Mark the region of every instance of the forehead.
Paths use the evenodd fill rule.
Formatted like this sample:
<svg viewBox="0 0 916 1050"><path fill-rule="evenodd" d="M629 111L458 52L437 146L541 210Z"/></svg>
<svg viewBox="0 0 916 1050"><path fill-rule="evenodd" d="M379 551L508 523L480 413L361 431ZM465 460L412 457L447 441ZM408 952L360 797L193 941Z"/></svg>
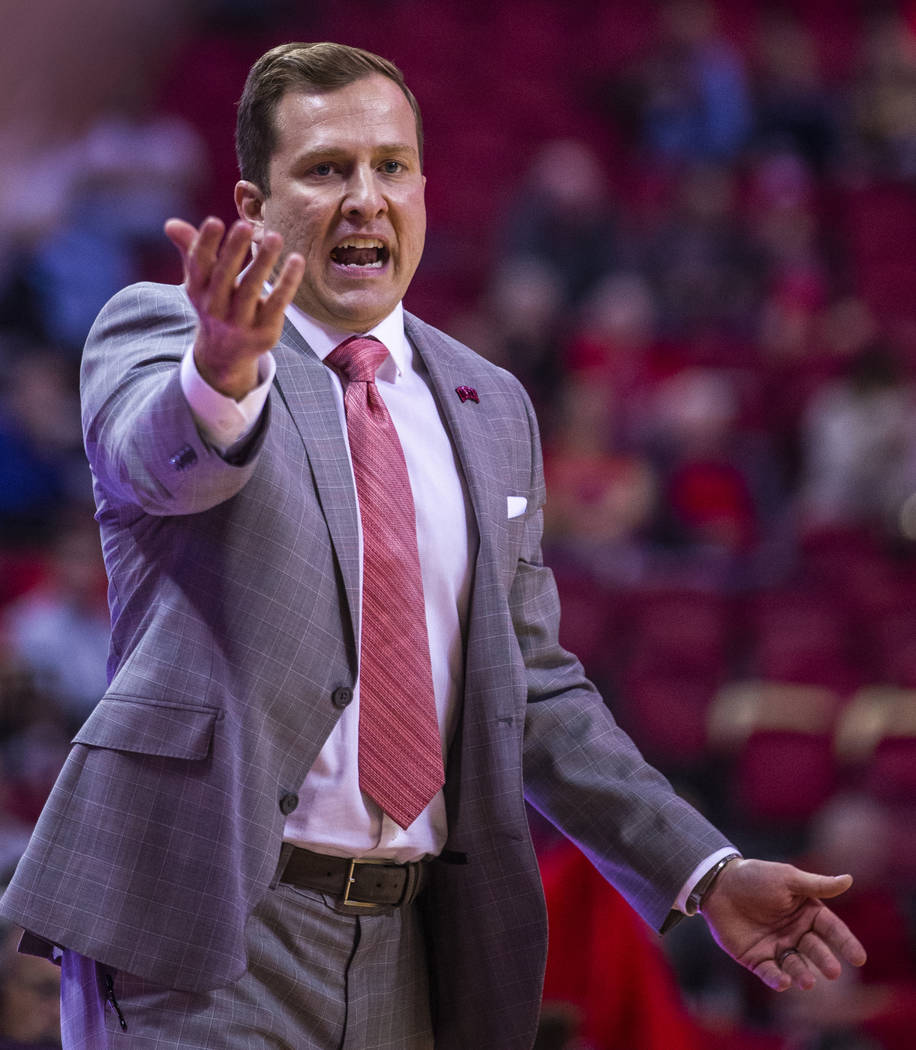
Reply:
<svg viewBox="0 0 916 1050"><path fill-rule="evenodd" d="M377 143L400 144L418 150L416 122L413 111L405 95L394 81L380 74L371 74L343 87L319 92L292 90L282 96L275 111L276 153L298 152L305 149L370 146Z"/></svg>

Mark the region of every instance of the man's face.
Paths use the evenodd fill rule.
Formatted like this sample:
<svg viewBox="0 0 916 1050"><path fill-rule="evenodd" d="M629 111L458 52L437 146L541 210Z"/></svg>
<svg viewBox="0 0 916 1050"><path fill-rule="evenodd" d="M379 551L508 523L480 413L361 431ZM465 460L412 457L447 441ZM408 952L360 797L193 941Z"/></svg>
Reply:
<svg viewBox="0 0 916 1050"><path fill-rule="evenodd" d="M236 201L240 216L254 223L256 243L270 229L284 237L284 254L297 251L305 258L305 274L293 302L319 322L348 331L365 332L387 316L404 295L422 255L426 224L424 193L414 113L396 82L375 73L342 88L323 93L289 92L281 98L275 113L277 145L270 164L270 195L266 198L252 183L240 182L236 188Z"/></svg>

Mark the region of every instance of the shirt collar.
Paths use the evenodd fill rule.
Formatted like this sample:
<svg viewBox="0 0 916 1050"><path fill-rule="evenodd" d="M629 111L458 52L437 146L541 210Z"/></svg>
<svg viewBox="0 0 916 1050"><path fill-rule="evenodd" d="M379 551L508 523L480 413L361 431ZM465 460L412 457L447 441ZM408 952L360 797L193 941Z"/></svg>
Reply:
<svg viewBox="0 0 916 1050"><path fill-rule="evenodd" d="M390 356L380 366L378 378L391 382L395 381L412 368L412 349L405 335L403 305L399 302L393 311L377 325L361 335L372 336L380 340L388 350ZM291 303L285 311L287 318L323 362L335 347L356 333L336 329L320 323Z"/></svg>

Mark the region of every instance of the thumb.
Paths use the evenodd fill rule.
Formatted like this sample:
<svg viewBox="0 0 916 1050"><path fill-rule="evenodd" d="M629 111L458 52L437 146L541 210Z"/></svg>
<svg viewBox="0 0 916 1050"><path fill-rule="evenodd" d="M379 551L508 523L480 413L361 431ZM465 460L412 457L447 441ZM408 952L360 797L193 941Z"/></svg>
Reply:
<svg viewBox="0 0 916 1050"><path fill-rule="evenodd" d="M853 880L852 876L848 874L833 876L820 875L796 869L795 876L792 882L792 890L801 896L819 899L835 897L845 892L851 887Z"/></svg>

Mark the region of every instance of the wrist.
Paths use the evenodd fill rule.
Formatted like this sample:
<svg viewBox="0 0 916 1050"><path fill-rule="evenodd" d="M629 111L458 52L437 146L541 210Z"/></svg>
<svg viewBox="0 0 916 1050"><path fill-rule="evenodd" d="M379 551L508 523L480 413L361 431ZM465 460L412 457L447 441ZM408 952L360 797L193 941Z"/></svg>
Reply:
<svg viewBox="0 0 916 1050"><path fill-rule="evenodd" d="M728 866L734 861L741 859L741 854L736 851L722 858L707 872L698 881L687 898L686 911L688 915L702 913L720 879Z"/></svg>
<svg viewBox="0 0 916 1050"><path fill-rule="evenodd" d="M194 349L194 363L199 375L214 391L239 402L258 386L259 380L258 359L250 360L241 365L236 364L228 368L217 368L202 359L201 355Z"/></svg>

